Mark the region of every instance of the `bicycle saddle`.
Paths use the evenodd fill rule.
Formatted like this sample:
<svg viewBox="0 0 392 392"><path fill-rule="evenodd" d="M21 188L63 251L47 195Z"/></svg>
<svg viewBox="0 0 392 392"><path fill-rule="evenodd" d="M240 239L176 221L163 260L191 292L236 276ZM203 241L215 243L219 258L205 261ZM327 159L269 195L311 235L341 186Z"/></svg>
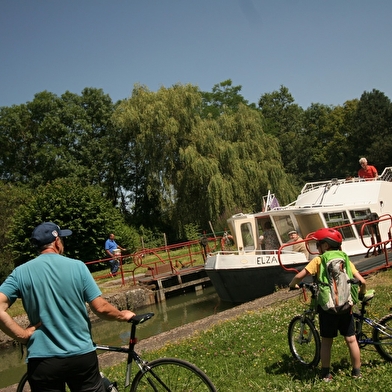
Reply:
<svg viewBox="0 0 392 392"><path fill-rule="evenodd" d="M136 315L131 319L127 321L133 324L136 325L137 325L142 323L150 319L154 316L154 313L150 312L151 313L139 314L141 315Z"/></svg>

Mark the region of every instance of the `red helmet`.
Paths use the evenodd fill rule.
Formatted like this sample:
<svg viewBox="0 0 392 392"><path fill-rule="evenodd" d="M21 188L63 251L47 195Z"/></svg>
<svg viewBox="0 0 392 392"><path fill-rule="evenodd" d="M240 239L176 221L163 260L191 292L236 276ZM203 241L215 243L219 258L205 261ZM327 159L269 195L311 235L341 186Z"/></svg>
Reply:
<svg viewBox="0 0 392 392"><path fill-rule="evenodd" d="M316 240L317 241L323 241L327 242L330 246L334 248L338 248L341 244L343 239L341 233L337 230L330 228L323 228L318 230L311 235L311 238Z"/></svg>

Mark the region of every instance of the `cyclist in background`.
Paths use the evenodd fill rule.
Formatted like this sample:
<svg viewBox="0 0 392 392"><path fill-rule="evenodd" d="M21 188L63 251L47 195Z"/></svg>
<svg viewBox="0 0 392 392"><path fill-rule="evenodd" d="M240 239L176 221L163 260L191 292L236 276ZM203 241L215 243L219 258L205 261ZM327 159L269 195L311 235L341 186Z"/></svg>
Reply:
<svg viewBox="0 0 392 392"><path fill-rule="evenodd" d="M91 391L104 392L105 390L99 371L96 351L91 336L91 326L86 306L86 301L94 313L104 320L129 321L135 314L128 310L119 310L101 297L101 292L85 264L80 261L62 256L64 249L62 238L72 234L71 230L61 230L59 226L51 222L45 222L35 228L30 239L40 252L38 257L14 269L0 287L0 328L8 335L19 342L27 345L28 379L32 392L41 391L64 391L66 383L72 391ZM16 323L6 310L20 297L31 324L25 329Z"/></svg>
<svg viewBox="0 0 392 392"><path fill-rule="evenodd" d="M360 351L355 334L354 319L351 311L341 314L331 314L322 309L319 303L318 309L320 329L320 334L322 338L320 354L321 362L321 378L327 382L332 381L332 376L330 372L331 350L334 338L337 337L338 331L344 338L349 349L352 366L352 375L355 379L361 377L360 369L361 365L360 355ZM315 232L312 237L317 241L317 247L320 254L332 251L336 251L340 253L343 258L348 256L341 250L342 236L338 230L327 228L323 228ZM289 284L289 288L299 288L298 285L307 275L316 275L319 279L321 259L319 256L312 259L303 270L298 273ZM361 283L360 295L366 294L366 281L360 274L350 260L349 264L354 278L358 279Z"/></svg>

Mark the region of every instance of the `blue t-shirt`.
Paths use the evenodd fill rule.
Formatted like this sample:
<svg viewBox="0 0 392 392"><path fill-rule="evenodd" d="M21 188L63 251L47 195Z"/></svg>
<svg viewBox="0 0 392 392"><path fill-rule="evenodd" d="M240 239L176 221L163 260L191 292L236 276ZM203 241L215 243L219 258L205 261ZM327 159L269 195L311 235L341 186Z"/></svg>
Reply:
<svg viewBox="0 0 392 392"><path fill-rule="evenodd" d="M88 315L86 304L102 294L88 269L83 262L65 257L55 253L46 253L18 267L11 273L0 287L0 291L7 296L12 304L17 298L21 298L26 312L32 325L42 322L42 326L37 329L27 343L27 358L58 357L66 357L84 354L95 350L91 335L91 325Z"/></svg>
<svg viewBox="0 0 392 392"><path fill-rule="evenodd" d="M114 251L112 250L118 249L118 246L114 240L108 239L107 239L105 243L105 250L109 250L111 254Z"/></svg>

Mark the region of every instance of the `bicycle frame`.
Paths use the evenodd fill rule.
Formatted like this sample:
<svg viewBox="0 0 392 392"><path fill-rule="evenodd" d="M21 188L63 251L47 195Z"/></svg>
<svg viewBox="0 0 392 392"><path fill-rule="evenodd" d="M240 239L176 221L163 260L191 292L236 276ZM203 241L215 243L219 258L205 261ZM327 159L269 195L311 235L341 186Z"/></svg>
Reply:
<svg viewBox="0 0 392 392"><path fill-rule="evenodd" d="M166 391L181 392L187 390L203 392L216 392L216 389L212 382L206 374L195 365L189 362L176 358L163 357L150 361L143 360L134 350L135 344L137 343L136 334L136 326L153 317L154 313L145 313L147 314L136 315L128 321L132 324L128 347L95 344L95 350L110 351L127 354L127 369L125 377L125 389L130 386L130 390L134 392L139 391ZM17 392L31 391L28 381L28 374L25 373L18 385ZM116 382L111 382L101 373L105 388L113 388L107 390L118 391ZM131 365L134 360L139 368L134 377L131 377ZM65 378L63 382L68 382Z"/></svg>
<svg viewBox="0 0 392 392"><path fill-rule="evenodd" d="M125 380L125 387L129 386L131 382L132 364L133 360L137 364L141 371L146 371L145 368L146 362L133 350L137 342L136 333L136 326L141 323L148 320L154 316L154 313L148 313L141 316L134 316L129 341L129 347L122 347L106 345L96 345L96 350L110 351L128 354L127 359L127 368Z"/></svg>
<svg viewBox="0 0 392 392"><path fill-rule="evenodd" d="M377 330L387 337L392 339L392 333L388 333L386 328L377 321L364 316L362 308L360 313L353 313L355 321L355 332L360 349L368 345L372 345L377 346L375 345L385 344L392 345L392 341L387 343L383 342L383 343L375 341L371 338L367 337L363 332L363 325L364 323L373 329ZM364 308L364 305L361 307Z"/></svg>

